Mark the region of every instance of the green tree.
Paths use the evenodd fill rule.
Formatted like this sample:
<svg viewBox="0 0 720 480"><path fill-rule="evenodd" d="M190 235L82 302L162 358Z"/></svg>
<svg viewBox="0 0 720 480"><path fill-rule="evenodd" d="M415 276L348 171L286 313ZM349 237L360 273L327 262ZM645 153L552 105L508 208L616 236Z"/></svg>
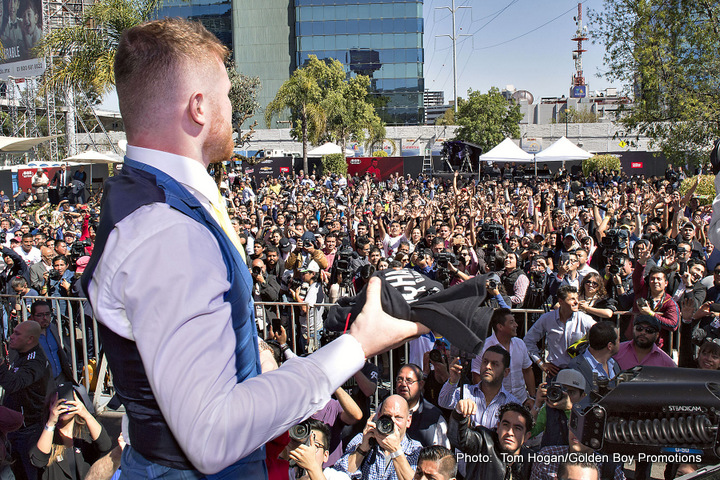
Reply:
<svg viewBox="0 0 720 480"><path fill-rule="evenodd" d="M619 157L612 155L606 154L604 155L596 155L583 161L582 166L583 174L587 176L596 171L604 169L608 172L613 171L621 171L621 163Z"/></svg>
<svg viewBox="0 0 720 480"><path fill-rule="evenodd" d="M323 156L321 160L322 164L323 174L328 175L332 173L340 175L347 175L347 164L344 153L340 153L338 154L331 154Z"/></svg>
<svg viewBox="0 0 720 480"><path fill-rule="evenodd" d="M251 77L238 72L234 62L229 62L226 66L231 86L229 97L233 110L233 127L238 135L236 145L242 146L249 142L250 137L253 135L255 126L257 126L257 121L253 122L246 133L242 133L241 126L246 120L254 115L260 106L257 99L261 86L259 77Z"/></svg>
<svg viewBox="0 0 720 480"><path fill-rule="evenodd" d="M559 113L557 121L552 123L564 124L562 123L598 123L598 115L592 111L584 109L582 110L578 110L574 107L568 107L567 109L563 110Z"/></svg>
<svg viewBox="0 0 720 480"><path fill-rule="evenodd" d="M455 123L459 126L454 139L473 143L481 147L483 152L487 152L507 137L512 137L516 138L520 136L519 122L522 118L519 106L505 99L496 87L492 87L487 94L483 94L478 91L469 90L467 100L458 98L458 110Z"/></svg>
<svg viewBox="0 0 720 480"><path fill-rule="evenodd" d="M91 91L98 95L102 95L112 90L114 86L114 61L118 43L123 31L150 19L155 15L163 0L99 0L89 7L78 24L58 29L43 38L36 48L41 55L53 58L53 62L45 76L46 86L55 89L71 86Z"/></svg>
<svg viewBox="0 0 720 480"><path fill-rule="evenodd" d="M320 105L322 100L321 91L316 79L312 77L308 70L301 68L294 71L290 78L280 87L275 97L268 105L265 112L265 120L268 128L270 128L273 117L280 116L285 110L290 110L290 117L293 123L294 127L291 133L295 139L300 138L302 142L303 166L305 172L309 172L307 154L309 143L318 141L326 121L325 114Z"/></svg>
<svg viewBox="0 0 720 480"><path fill-rule="evenodd" d="M453 108L449 108L444 112L442 116L438 117L435 122L435 125L443 126L444 125L455 125L456 123L455 117L455 113Z"/></svg>
<svg viewBox="0 0 720 480"><path fill-rule="evenodd" d="M303 142L303 165L306 172L308 168L307 151L308 143L318 143L323 140L332 141L341 145L343 152L348 141L353 140L360 142L365 140L367 131L371 134L380 130L383 125L368 97L369 78L361 75L348 79L342 63L334 59L320 60L312 54L305 65L294 72L291 77L281 87L273 101L266 107L265 120L269 128L274 117L279 117L289 110L292 123L291 136Z"/></svg>
<svg viewBox="0 0 720 480"><path fill-rule="evenodd" d="M714 0L604 0L603 9L591 13L592 21L596 26L593 36L606 47L605 59L606 77L611 81L620 81L633 97L633 106L621 110L619 120L626 129L625 135L643 134L652 139L670 161L677 164L705 162L712 140L720 136L720 78L717 74L720 69L720 3Z"/></svg>

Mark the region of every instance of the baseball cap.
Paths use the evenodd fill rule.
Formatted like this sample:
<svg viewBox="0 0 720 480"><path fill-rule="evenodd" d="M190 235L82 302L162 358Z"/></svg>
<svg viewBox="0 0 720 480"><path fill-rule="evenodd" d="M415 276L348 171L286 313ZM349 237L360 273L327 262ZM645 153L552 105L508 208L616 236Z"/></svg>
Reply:
<svg viewBox="0 0 720 480"><path fill-rule="evenodd" d="M306 267L300 269L300 272L313 272L315 273L320 271L320 268L318 264L315 260L311 260Z"/></svg>
<svg viewBox="0 0 720 480"><path fill-rule="evenodd" d="M425 235L433 234L432 235L438 234L435 228L435 227L430 226L432 227L428 227L425 231Z"/></svg>
<svg viewBox="0 0 720 480"><path fill-rule="evenodd" d="M564 369L559 372L554 382L556 384L562 385L579 389L584 391L586 387L586 383L585 379L581 373L573 369Z"/></svg>
<svg viewBox="0 0 720 480"><path fill-rule="evenodd" d="M660 325L659 321L656 317L649 315L637 315L634 320L633 325L644 324L650 325L658 331L660 331Z"/></svg>
<svg viewBox="0 0 720 480"><path fill-rule="evenodd" d="M487 279L489 281L494 281L498 283L499 284L501 283L501 279L500 278L496 273L493 273L489 275Z"/></svg>
<svg viewBox="0 0 720 480"><path fill-rule="evenodd" d="M283 237L279 242L279 248L282 252L286 253L290 251L292 247L291 244L290 240L287 238Z"/></svg>

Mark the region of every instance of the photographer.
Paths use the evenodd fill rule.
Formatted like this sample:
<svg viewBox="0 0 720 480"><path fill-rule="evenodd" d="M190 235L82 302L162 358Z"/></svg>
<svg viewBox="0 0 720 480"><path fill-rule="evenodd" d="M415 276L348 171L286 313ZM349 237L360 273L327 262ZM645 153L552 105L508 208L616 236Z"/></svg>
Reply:
<svg viewBox="0 0 720 480"><path fill-rule="evenodd" d="M434 257L431 250L426 249L419 252L416 250L411 257L411 262L414 264L413 269L418 272L435 281L437 272L434 266Z"/></svg>
<svg viewBox="0 0 720 480"><path fill-rule="evenodd" d="M68 297L72 296L72 285L75 280L74 273L68 267L69 261L67 257L63 255L59 255L53 258L53 269L49 272L45 290L40 292L51 297ZM59 300L53 302L54 306L52 310L59 311L61 315L65 315L67 311L67 300Z"/></svg>
<svg viewBox="0 0 720 480"><path fill-rule="evenodd" d="M606 282L606 287L609 297L617 301L619 310L626 311L632 309L635 293L632 274L633 270L632 262L628 256L622 253L612 255L611 260L606 264L604 279Z"/></svg>
<svg viewBox="0 0 720 480"><path fill-rule="evenodd" d="M406 430L412 424L407 403L400 395L392 395L384 400L381 407L375 417L367 422L363 432L354 437L346 448L346 453L334 467L339 470L353 476L359 471L363 478L390 480L409 480L413 478L418 459L419 453L422 448L420 443L406 436Z"/></svg>
<svg viewBox="0 0 720 480"><path fill-rule="evenodd" d="M585 397L586 383L585 379L581 373L572 369L565 369L560 371L554 381L549 385L545 383L539 386L535 403L531 412L536 420L536 424L532 430L532 438L543 433L541 446L560 445L568 445L568 425L573 405L578 403Z"/></svg>
<svg viewBox="0 0 720 480"><path fill-rule="evenodd" d="M321 421L313 419L309 419L302 423L309 428L309 435L305 442L301 442L291 437L286 449L281 453L281 458L294 462L295 466L290 469L290 478L306 480L349 480L350 476L331 467L323 469L323 465L329 457L329 446L331 439L331 434L329 426Z"/></svg>
<svg viewBox="0 0 720 480"><path fill-rule="evenodd" d="M324 307L320 306L316 308L315 303L324 303L325 299L325 295L322 286L318 281L319 277L320 267L313 259L308 265L301 270L299 283L296 287L291 286L290 291L293 301L302 304L299 308L300 313L295 320L300 324L298 330L300 337L297 344L300 348L300 351L305 351L308 346L312 351L320 345L315 341L323 327L323 322L322 315L324 311Z"/></svg>
<svg viewBox="0 0 720 480"><path fill-rule="evenodd" d="M290 270L294 270L295 274L299 273L302 268L306 268L313 260L323 270L327 269L328 263L324 253L317 247L317 243L314 236L311 232L305 232L297 242L295 249L289 255L285 264L285 269Z"/></svg>
<svg viewBox="0 0 720 480"><path fill-rule="evenodd" d="M252 261L251 274L253 281L253 300L256 302L278 302L280 295L280 285L275 277L267 274L266 267L262 259L259 258ZM264 331L266 326L263 321L272 307L265 307L256 303L255 307L256 319L260 331Z"/></svg>

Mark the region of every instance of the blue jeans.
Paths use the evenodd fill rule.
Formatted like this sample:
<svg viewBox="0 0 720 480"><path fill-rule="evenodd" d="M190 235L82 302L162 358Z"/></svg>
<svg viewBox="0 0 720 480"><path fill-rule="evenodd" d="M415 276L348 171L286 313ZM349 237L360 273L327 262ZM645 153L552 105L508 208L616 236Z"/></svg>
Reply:
<svg viewBox="0 0 720 480"><path fill-rule="evenodd" d="M257 461L244 464L237 464L213 475L204 475L196 470L181 470L168 467L149 461L127 444L122 454L120 480L128 480L143 479L152 480L156 479L169 480L198 480L205 479L210 480L255 479L263 480L267 479L267 469L264 461Z"/></svg>

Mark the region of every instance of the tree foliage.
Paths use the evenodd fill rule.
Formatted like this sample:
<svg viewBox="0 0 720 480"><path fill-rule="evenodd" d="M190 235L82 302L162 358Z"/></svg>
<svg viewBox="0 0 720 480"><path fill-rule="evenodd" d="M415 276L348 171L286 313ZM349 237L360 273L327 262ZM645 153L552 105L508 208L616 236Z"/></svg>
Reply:
<svg viewBox="0 0 720 480"><path fill-rule="evenodd" d="M558 124L567 123L598 123L598 114L586 109L579 110L574 107L569 107L566 109L561 111L558 116L557 122L553 122Z"/></svg>
<svg viewBox="0 0 720 480"><path fill-rule="evenodd" d="M53 89L60 89L71 86L93 91L98 95L102 95L112 90L115 84L113 67L118 44L123 31L150 19L155 15L163 0L97 0L87 9L79 23L56 30L41 39L36 49L37 53L47 57L52 56L53 62L44 77L46 86Z"/></svg>
<svg viewBox="0 0 720 480"><path fill-rule="evenodd" d="M368 77L361 75L348 79L342 64L336 60L320 60L312 54L307 63L302 67L297 69L281 87L273 100L266 109L265 118L268 127L271 127L272 118L280 118L287 110L292 123L291 136L303 142L303 161L305 172L308 168L307 151L309 143L317 144L323 141L332 141L340 144L344 151L346 143L351 140L364 142L367 131L370 136L377 136L380 131L384 132L384 127L373 106L368 100L368 88L370 84Z"/></svg>
<svg viewBox="0 0 720 480"><path fill-rule="evenodd" d="M241 126L244 122L255 114L259 107L257 99L261 86L259 77L251 77L238 72L234 62L229 62L226 67L231 86L229 97L233 111L233 127L238 135L236 144L241 146L247 144L254 131L254 127L258 125L256 120L251 126L250 124L248 132L242 133Z"/></svg>
<svg viewBox="0 0 720 480"><path fill-rule="evenodd" d="M507 137L519 138L520 134L519 123L522 118L519 106L505 99L497 88L492 87L486 95L477 91L469 90L467 99L458 98L458 111L456 115L456 124L460 127L456 133L455 140L459 140L473 143L481 147L483 152L487 152Z"/></svg>
<svg viewBox="0 0 720 480"><path fill-rule="evenodd" d="M435 125L443 126L446 125L455 125L456 123L455 117L455 113L453 108L449 108L444 112L442 116L438 117L435 121Z"/></svg>
<svg viewBox="0 0 720 480"><path fill-rule="evenodd" d="M626 134L643 134L652 139L670 161L677 164L690 164L705 163L712 140L720 136L720 77L717 73L720 69L720 3L714 0L604 0L603 10L591 13L591 20L596 26L593 36L606 46L605 64L608 68L606 76L609 80L622 82L626 91L634 95L634 106L620 111L620 120L627 130Z"/></svg>
<svg viewBox="0 0 720 480"><path fill-rule="evenodd" d="M711 205L716 196L715 181L715 175L701 175L698 180L698 184L694 196L698 197L699 205ZM696 177L690 177L685 179L681 182L679 190L681 195L684 195L692 188L696 181Z"/></svg>
<svg viewBox="0 0 720 480"><path fill-rule="evenodd" d="M323 156L321 160L322 163L323 173L324 174L328 175L332 173L344 175L347 175L348 168L347 167L347 163L344 154L340 153L338 154L331 154Z"/></svg>
<svg viewBox="0 0 720 480"><path fill-rule="evenodd" d="M605 155L596 155L583 161L582 166L583 174L587 176L594 172L604 169L608 172L613 171L621 171L621 163L619 157L607 154Z"/></svg>

